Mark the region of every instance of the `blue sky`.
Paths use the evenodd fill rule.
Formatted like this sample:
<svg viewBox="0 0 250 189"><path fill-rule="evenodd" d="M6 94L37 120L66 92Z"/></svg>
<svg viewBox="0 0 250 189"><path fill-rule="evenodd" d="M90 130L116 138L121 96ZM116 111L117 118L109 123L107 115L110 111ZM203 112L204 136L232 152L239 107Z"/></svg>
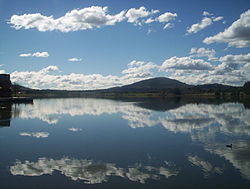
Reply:
<svg viewBox="0 0 250 189"><path fill-rule="evenodd" d="M81 89L92 89L118 86L153 77L163 76L179 80L190 84L219 83L234 85L241 85L250 79L250 6L248 0L229 1L207 0L203 1L197 0L127 0L45 0L41 1L35 0L0 0L0 73L10 73L12 81L32 88Z"/></svg>

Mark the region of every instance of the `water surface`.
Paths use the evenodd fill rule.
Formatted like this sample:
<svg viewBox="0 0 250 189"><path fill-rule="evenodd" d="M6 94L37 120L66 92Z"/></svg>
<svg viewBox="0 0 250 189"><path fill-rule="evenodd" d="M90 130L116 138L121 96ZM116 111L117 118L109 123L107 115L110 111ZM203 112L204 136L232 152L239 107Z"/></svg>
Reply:
<svg viewBox="0 0 250 189"><path fill-rule="evenodd" d="M158 100L136 101L119 101L100 99L73 99L35 99L33 104L0 104L0 188L40 188L44 189L51 188L180 188L247 188L250 184L250 110L240 103L222 103L218 104L200 103L188 103L176 101ZM232 148L225 147L228 144L233 144Z"/></svg>

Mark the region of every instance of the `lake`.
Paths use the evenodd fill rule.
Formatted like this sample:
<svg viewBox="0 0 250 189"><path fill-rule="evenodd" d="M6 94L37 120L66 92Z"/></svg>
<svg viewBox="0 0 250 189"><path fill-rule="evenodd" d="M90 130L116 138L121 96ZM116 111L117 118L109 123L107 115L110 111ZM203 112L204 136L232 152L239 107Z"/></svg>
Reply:
<svg viewBox="0 0 250 189"><path fill-rule="evenodd" d="M240 103L211 103L207 102L189 103L178 100L151 100L129 101L101 99L67 98L69 99L36 99L33 104L0 104L0 188L7 189L26 188L24 189L71 188L159 188L246 188L250 187L250 109ZM232 148L225 146L232 144Z"/></svg>

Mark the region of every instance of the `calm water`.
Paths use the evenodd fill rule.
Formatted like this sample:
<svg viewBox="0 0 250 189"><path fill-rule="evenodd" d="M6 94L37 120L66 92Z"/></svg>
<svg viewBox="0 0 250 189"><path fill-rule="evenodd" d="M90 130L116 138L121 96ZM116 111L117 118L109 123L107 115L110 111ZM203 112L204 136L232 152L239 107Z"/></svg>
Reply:
<svg viewBox="0 0 250 189"><path fill-rule="evenodd" d="M250 110L240 103L205 104L189 104L181 102L154 100L150 101L130 102L96 99L43 99L34 101L34 104L23 104L17 105L0 104L0 188L7 189L24 188L28 189L67 188L150 188L158 189L163 188L249 188L250 184ZM234 147L230 148L225 146L232 143Z"/></svg>

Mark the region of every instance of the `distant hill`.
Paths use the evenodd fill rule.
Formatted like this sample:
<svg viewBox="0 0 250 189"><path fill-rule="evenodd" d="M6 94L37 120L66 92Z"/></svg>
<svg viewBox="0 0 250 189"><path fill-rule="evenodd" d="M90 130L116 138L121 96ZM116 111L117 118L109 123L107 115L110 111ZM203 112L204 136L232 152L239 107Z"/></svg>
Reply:
<svg viewBox="0 0 250 189"><path fill-rule="evenodd" d="M218 84L219 83L215 83L213 84L209 84L197 85L194 87L199 88L202 90L219 90L224 91L236 88L238 88L233 86L228 85Z"/></svg>
<svg viewBox="0 0 250 189"><path fill-rule="evenodd" d="M12 91L28 91L33 90L33 89L19 85L20 84L12 84L11 87Z"/></svg>
<svg viewBox="0 0 250 189"><path fill-rule="evenodd" d="M119 87L115 87L107 89L91 90L54 90L48 89L44 90L34 89L27 88L19 85L12 85L12 95L18 96L43 98L44 97L49 98L72 97L85 97L124 98L152 98L163 97L184 96L188 96L194 98L204 96L201 98L240 98L238 97L249 98L250 96L250 82L246 82L244 86L240 87L218 84L190 85L184 83L177 80L167 78L163 77L158 77L144 80L127 85Z"/></svg>
<svg viewBox="0 0 250 189"><path fill-rule="evenodd" d="M163 77L157 77L159 78L154 78L141 81L137 82L134 83L129 85L125 85L121 87L116 87L108 89L105 91L114 92L149 92L165 90L169 89L180 88L184 88L189 87L191 86L176 80Z"/></svg>

